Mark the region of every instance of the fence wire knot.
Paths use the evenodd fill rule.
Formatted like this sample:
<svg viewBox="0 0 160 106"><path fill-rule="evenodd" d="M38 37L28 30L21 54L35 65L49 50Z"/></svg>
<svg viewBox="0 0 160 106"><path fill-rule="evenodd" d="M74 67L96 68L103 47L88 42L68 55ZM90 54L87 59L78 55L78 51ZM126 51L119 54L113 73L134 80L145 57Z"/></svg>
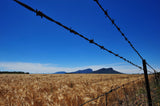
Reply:
<svg viewBox="0 0 160 106"><path fill-rule="evenodd" d="M104 49L104 46L100 46L101 49Z"/></svg>
<svg viewBox="0 0 160 106"><path fill-rule="evenodd" d="M114 24L114 20L113 19L111 20L112 24Z"/></svg>
<svg viewBox="0 0 160 106"><path fill-rule="evenodd" d="M104 14L108 16L108 14L107 9L104 13L106 13Z"/></svg>
<svg viewBox="0 0 160 106"><path fill-rule="evenodd" d="M91 43L94 43L94 40L92 39L88 41Z"/></svg>
<svg viewBox="0 0 160 106"><path fill-rule="evenodd" d="M42 19L44 15L40 10L38 10L36 9L36 14L37 16L41 16Z"/></svg>

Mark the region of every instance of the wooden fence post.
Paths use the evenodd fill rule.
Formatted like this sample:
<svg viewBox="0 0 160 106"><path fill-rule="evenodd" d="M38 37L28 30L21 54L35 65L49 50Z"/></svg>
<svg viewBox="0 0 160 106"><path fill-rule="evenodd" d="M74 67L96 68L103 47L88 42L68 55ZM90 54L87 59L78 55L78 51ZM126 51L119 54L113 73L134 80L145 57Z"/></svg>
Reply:
<svg viewBox="0 0 160 106"><path fill-rule="evenodd" d="M145 82L147 92L148 104L150 106L152 106L152 101L150 92L150 88L148 78L147 67L146 66L146 62L143 58L143 68L144 72Z"/></svg>

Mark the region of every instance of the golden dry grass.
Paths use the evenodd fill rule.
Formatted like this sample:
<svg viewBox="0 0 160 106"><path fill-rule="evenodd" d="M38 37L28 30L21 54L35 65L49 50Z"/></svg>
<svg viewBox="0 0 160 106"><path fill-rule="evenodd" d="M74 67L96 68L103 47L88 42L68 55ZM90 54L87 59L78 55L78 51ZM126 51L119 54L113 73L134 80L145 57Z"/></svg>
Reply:
<svg viewBox="0 0 160 106"><path fill-rule="evenodd" d="M21 75L17 75L1 74L0 77L0 106L77 106L110 90L110 89L123 84L137 79L143 77L143 75L127 75L119 74L115 75L107 74L59 74L35 74ZM100 104L99 106L103 106L105 103L105 98L101 99L99 99L88 104L85 106L89 105L98 106L98 104ZM115 91L121 93L119 98L125 98L125 96L121 96L123 90ZM110 96L110 98L117 97L116 93L115 96ZM111 102L113 100L107 99ZM126 91L129 92L131 91Z"/></svg>

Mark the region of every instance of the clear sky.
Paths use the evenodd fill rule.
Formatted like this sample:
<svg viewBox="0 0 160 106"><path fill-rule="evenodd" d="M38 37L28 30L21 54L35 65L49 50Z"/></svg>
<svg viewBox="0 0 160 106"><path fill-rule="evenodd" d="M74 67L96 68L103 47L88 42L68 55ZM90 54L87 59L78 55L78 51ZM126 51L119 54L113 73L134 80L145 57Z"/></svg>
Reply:
<svg viewBox="0 0 160 106"><path fill-rule="evenodd" d="M13 71L25 71L33 73L52 73L58 71L75 71L79 69L91 68L94 70L104 67L112 67L118 71L122 72L131 73L140 72L139 69L108 53L100 49L94 45L89 43L85 40L73 34L59 26L49 21L44 18L37 17L34 13L21 6L12 0L0 0L0 71L6 70ZM22 2L27 4L36 9L40 10L52 18L75 30L89 38L94 39L98 43L102 45L106 48L130 60L134 63L138 65L142 66L141 60L112 24L105 16L101 10L93 0L19 0ZM114 19L116 24L118 25L135 47L140 53L147 61L151 65L160 72L160 65L159 67L160 59L160 1L158 0L99 0L100 4L107 10L110 16Z"/></svg>

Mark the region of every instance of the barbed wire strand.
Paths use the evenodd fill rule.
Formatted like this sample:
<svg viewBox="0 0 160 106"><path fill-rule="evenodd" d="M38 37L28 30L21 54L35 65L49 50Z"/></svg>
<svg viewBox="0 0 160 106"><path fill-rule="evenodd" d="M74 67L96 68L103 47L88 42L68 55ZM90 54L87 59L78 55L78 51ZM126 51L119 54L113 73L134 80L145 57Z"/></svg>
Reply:
<svg viewBox="0 0 160 106"><path fill-rule="evenodd" d="M82 106L88 103L97 99L110 93L118 89L127 85L131 83L133 83L140 80L145 79L143 78L138 78L138 79L131 81L121 85L122 86L117 86L116 88L112 89L109 91L99 96L88 101L80 105L81 106Z"/></svg>
<svg viewBox="0 0 160 106"><path fill-rule="evenodd" d="M112 23L121 34L124 38L129 44L132 48L142 60L143 60L143 59L142 55L138 52L131 42L130 42L126 36L122 31L120 28L121 27L117 27L119 26L115 23L114 19L111 18L108 13L106 9L105 11L104 9L101 4L100 4L98 0L94 0L104 13ZM156 71L152 66L147 63L148 66L153 70L154 70L155 74L156 72Z"/></svg>
<svg viewBox="0 0 160 106"><path fill-rule="evenodd" d="M129 44L132 48L138 55L143 61L143 58L140 54L135 48L133 45L128 39L122 31L121 31L120 27L117 27L119 26L115 23L114 19L111 18L106 10L104 10L104 9L101 4L100 4L98 0L94 0L98 5L104 13L112 23L121 34L124 38Z"/></svg>
<svg viewBox="0 0 160 106"><path fill-rule="evenodd" d="M28 9L36 13L37 16L41 16L41 18L45 17L47 19L51 21L64 28L65 29L71 31L69 32L79 36L88 41L90 42L88 43L91 43L99 47L101 48L99 49L102 49L112 54L117 57L118 57L123 60L138 68L142 70L142 67L137 65L123 57L118 54L117 54L112 51L107 49L103 46L95 42L94 41L93 39L89 39L76 31L68 27L57 21L56 21L43 13L40 11L36 9L35 11L32 7L31 7L17 0L14 0L14 1Z"/></svg>

